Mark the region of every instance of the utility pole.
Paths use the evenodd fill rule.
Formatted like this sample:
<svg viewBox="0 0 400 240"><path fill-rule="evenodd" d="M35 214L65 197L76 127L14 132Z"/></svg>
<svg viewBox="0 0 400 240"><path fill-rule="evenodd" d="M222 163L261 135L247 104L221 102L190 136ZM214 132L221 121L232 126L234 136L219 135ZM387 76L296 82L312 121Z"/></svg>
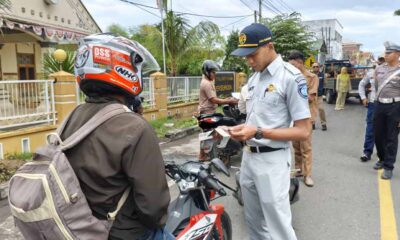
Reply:
<svg viewBox="0 0 400 240"><path fill-rule="evenodd" d="M262 15L262 6L261 8L262 4L261 6L262 2L262 0L259 0L259 21L257 22L261 23Z"/></svg>
<svg viewBox="0 0 400 240"><path fill-rule="evenodd" d="M254 22L257 23L257 11L254 11Z"/></svg>

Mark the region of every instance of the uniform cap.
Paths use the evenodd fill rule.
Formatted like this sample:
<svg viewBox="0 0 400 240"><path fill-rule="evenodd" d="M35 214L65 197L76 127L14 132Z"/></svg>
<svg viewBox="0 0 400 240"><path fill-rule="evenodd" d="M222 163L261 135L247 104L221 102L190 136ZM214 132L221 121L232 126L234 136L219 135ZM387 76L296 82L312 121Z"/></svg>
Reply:
<svg viewBox="0 0 400 240"><path fill-rule="evenodd" d="M256 51L259 47L264 45L268 43L272 40L272 32L264 25L258 23L254 23L246 27L240 32L239 39L239 43L238 48L231 53L231 55L240 56L246 56L251 54Z"/></svg>
<svg viewBox="0 0 400 240"><path fill-rule="evenodd" d="M400 52L400 45L397 44L392 42L386 41L384 44L385 48L385 52L387 52L387 53L396 51Z"/></svg>

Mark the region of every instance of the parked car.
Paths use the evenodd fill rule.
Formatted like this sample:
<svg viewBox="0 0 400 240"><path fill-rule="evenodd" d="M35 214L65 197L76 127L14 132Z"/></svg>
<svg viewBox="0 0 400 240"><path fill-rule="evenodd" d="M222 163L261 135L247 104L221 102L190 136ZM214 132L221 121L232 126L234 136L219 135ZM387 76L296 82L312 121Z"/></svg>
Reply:
<svg viewBox="0 0 400 240"><path fill-rule="evenodd" d="M351 90L347 93L347 98L354 97L360 99L358 92L358 85L361 80L370 69L372 69L372 66L352 65L349 60L329 60L324 63L325 85L325 92L326 102L329 104L334 104L337 96L336 87L336 79L338 74L339 74L342 67L347 67L348 71L350 75L351 83Z"/></svg>

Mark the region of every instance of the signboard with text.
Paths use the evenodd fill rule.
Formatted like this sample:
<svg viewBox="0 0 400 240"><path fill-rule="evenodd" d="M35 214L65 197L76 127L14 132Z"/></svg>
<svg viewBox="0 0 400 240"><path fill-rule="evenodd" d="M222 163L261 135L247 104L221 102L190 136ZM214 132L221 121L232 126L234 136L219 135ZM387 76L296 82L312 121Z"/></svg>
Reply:
<svg viewBox="0 0 400 240"><path fill-rule="evenodd" d="M220 71L222 72L217 72L215 83L215 87L217 95L217 96L226 97L230 97L232 92L236 91L235 90L235 72L230 72Z"/></svg>

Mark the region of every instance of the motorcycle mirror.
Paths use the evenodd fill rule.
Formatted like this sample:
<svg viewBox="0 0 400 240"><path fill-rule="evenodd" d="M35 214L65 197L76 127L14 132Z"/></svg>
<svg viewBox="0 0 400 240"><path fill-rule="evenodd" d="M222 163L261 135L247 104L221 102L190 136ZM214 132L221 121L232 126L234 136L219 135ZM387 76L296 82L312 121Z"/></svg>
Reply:
<svg viewBox="0 0 400 240"><path fill-rule="evenodd" d="M229 171L223 162L218 158L215 158L211 160L211 162L215 167L218 171L223 172L226 176L230 177L230 173Z"/></svg>

